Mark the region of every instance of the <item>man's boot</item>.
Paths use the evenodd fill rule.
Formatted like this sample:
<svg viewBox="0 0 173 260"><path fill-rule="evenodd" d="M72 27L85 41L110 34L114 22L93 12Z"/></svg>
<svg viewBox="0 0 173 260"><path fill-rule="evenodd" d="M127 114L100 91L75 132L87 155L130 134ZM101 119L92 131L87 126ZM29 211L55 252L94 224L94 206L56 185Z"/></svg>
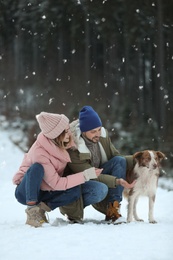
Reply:
<svg viewBox="0 0 173 260"><path fill-rule="evenodd" d="M118 201L114 201L113 203L111 202L109 202L107 209L106 216L105 220L109 222L117 223L121 223L126 221L122 218L122 215L120 213L120 205Z"/></svg>

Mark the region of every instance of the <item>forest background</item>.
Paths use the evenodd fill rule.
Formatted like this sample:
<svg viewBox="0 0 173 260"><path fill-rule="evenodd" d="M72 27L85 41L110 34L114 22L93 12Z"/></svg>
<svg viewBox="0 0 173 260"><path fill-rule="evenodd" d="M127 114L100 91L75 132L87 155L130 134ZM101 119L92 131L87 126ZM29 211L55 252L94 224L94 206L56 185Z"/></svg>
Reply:
<svg viewBox="0 0 173 260"><path fill-rule="evenodd" d="M34 116L42 111L57 113L64 113L72 120L78 117L78 113L82 106L91 105L99 113L104 125L109 131L112 141L122 154L132 154L138 150L149 149L160 150L165 153L168 159L164 165L169 169L168 174L173 176L172 168L173 164L173 55L173 1L169 0L89 0L44 0L40 1L36 0L25 1L21 0L0 0L0 123L5 127L11 128L13 133L19 130L21 131L17 139L11 136L14 142L25 152L33 142L39 130Z"/></svg>

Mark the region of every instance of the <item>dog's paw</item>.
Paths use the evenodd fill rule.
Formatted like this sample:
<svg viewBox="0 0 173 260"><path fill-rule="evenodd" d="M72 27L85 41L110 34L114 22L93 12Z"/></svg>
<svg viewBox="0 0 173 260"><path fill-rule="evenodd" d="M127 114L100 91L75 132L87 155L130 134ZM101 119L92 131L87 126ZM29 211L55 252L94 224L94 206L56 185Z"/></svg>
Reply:
<svg viewBox="0 0 173 260"><path fill-rule="evenodd" d="M136 221L140 222L144 222L144 220L142 219L137 218Z"/></svg>
<svg viewBox="0 0 173 260"><path fill-rule="evenodd" d="M158 222L154 220L149 220L149 223L156 224Z"/></svg>
<svg viewBox="0 0 173 260"><path fill-rule="evenodd" d="M127 218L127 223L129 223L133 221L133 219Z"/></svg>

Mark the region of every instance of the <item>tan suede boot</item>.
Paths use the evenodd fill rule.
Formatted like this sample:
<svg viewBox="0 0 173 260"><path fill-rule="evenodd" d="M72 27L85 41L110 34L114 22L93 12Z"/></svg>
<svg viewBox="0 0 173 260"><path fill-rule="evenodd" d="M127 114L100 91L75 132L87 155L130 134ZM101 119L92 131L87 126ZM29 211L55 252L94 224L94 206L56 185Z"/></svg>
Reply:
<svg viewBox="0 0 173 260"><path fill-rule="evenodd" d="M49 222L46 217L45 212L48 211L48 212L52 210L44 203L42 201L41 203L33 207L29 208L28 207L25 211L27 215L27 217L26 224L30 225L34 227L41 227L44 223L48 223Z"/></svg>
<svg viewBox="0 0 173 260"><path fill-rule="evenodd" d="M120 213L119 214L120 209L120 205L118 201L114 201L113 203L109 202L107 209L106 216L105 220L108 221L114 222L120 218L122 217Z"/></svg>

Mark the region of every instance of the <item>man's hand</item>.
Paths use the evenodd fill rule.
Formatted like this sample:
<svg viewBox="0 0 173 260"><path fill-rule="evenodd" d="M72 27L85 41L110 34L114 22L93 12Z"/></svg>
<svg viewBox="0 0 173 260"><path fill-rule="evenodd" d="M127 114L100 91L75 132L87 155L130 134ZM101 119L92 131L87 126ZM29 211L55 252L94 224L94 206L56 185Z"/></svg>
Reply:
<svg viewBox="0 0 173 260"><path fill-rule="evenodd" d="M100 175L103 170L104 169L96 168L95 169L95 170L97 177Z"/></svg>
<svg viewBox="0 0 173 260"><path fill-rule="evenodd" d="M120 185L124 187L124 188L131 189L135 186L136 180L135 180L130 184L126 181L124 179L121 178L116 180L117 181L117 185Z"/></svg>

